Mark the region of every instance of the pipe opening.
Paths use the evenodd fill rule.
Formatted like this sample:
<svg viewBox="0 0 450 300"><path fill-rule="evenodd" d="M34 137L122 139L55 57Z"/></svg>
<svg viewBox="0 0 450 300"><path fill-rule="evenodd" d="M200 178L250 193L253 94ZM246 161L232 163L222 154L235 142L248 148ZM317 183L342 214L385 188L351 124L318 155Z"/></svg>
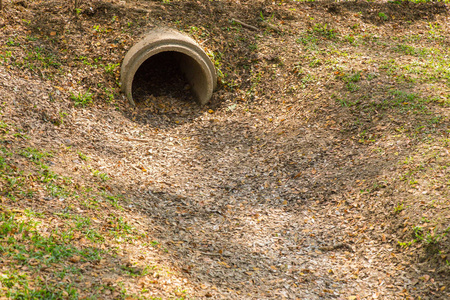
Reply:
<svg viewBox="0 0 450 300"><path fill-rule="evenodd" d="M132 84L132 96L136 104L145 104L149 101L156 98L169 98L184 102L191 102L195 100L195 93L191 84L195 83L192 78L188 78L189 74L186 71L186 66L191 67L195 62L192 58L182 53L170 51L161 52L150 57L140 65L134 76Z"/></svg>
<svg viewBox="0 0 450 300"><path fill-rule="evenodd" d="M205 105L211 98L217 83L217 77L214 66L206 53L193 39L179 32L166 28L157 28L151 32L129 50L125 56L121 69L121 87L131 105L135 105L139 102L143 102L147 96L154 96L167 95L178 100L190 100L194 99L201 105Z"/></svg>

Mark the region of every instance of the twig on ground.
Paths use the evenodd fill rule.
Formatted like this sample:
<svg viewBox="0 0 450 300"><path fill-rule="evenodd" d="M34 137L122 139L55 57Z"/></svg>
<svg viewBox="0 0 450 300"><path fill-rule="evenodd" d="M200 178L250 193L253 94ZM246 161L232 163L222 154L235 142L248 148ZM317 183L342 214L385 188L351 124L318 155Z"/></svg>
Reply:
<svg viewBox="0 0 450 300"><path fill-rule="evenodd" d="M339 243L329 246L325 246L319 247L319 250L324 251L331 251L342 248L349 250L351 252L353 252L353 250L350 245L349 245L345 243Z"/></svg>
<svg viewBox="0 0 450 300"><path fill-rule="evenodd" d="M225 254L221 253L223 254L217 253L212 253L204 252L200 252L201 254L211 256L218 256L231 257L231 255Z"/></svg>
<svg viewBox="0 0 450 300"><path fill-rule="evenodd" d="M130 141L134 141L147 143L150 141L147 139L141 139L128 137L124 137L125 140Z"/></svg>
<svg viewBox="0 0 450 300"><path fill-rule="evenodd" d="M277 32L278 32L282 31L276 26L269 23L265 21L263 23L265 27L273 30Z"/></svg>
<svg viewBox="0 0 450 300"><path fill-rule="evenodd" d="M239 20L232 18L234 19L230 19L234 22L239 24L243 27L253 31L260 31L260 29L256 27L243 22Z"/></svg>

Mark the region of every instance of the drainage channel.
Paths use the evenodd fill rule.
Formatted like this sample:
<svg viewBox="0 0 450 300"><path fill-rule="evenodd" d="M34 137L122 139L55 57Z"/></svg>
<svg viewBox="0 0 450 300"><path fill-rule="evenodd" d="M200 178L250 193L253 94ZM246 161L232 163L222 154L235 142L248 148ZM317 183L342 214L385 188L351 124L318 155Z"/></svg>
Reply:
<svg viewBox="0 0 450 300"><path fill-rule="evenodd" d="M140 92L144 89L151 90L154 96L164 93L163 89L170 89L177 90L181 97L184 91L191 91L194 97L200 105L204 105L211 99L213 92L216 88L217 78L214 66L208 56L198 44L191 38L174 30L166 28L159 28L152 31L130 49L127 53L122 64L121 71L121 84L122 90L131 104L135 106Z"/></svg>

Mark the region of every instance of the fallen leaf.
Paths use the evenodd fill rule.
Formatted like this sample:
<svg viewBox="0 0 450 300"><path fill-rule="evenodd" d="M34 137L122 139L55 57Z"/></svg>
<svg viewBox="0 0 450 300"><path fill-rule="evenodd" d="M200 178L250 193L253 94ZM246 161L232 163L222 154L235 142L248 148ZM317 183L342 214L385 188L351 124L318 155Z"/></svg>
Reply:
<svg viewBox="0 0 450 300"><path fill-rule="evenodd" d="M80 261L80 257L76 255L69 258L70 263L71 262L74 263L78 263Z"/></svg>

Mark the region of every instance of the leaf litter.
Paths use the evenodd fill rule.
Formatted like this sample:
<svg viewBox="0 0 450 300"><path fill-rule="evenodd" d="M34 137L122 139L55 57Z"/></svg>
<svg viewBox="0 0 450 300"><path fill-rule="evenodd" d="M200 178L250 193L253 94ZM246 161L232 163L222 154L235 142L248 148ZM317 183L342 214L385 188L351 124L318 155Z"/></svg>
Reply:
<svg viewBox="0 0 450 300"><path fill-rule="evenodd" d="M0 75L1 79L1 191L3 224L10 220L13 229L2 232L2 284L9 297L50 293L65 298L136 299L140 297L236 299L444 299L448 298L448 163L448 49L448 17L445 4L361 2L348 3L273 1L108 1L94 2L82 1L78 11L57 0L44 2L9 2L0 18L2 35ZM137 108L130 107L117 87L119 65L128 48L147 31L161 25L174 27L192 36L208 51L218 69L220 84L209 106L201 107L169 89L167 95L144 92ZM51 252L33 258L34 237L61 255L57 257ZM26 219L27 227L13 227Z"/></svg>

